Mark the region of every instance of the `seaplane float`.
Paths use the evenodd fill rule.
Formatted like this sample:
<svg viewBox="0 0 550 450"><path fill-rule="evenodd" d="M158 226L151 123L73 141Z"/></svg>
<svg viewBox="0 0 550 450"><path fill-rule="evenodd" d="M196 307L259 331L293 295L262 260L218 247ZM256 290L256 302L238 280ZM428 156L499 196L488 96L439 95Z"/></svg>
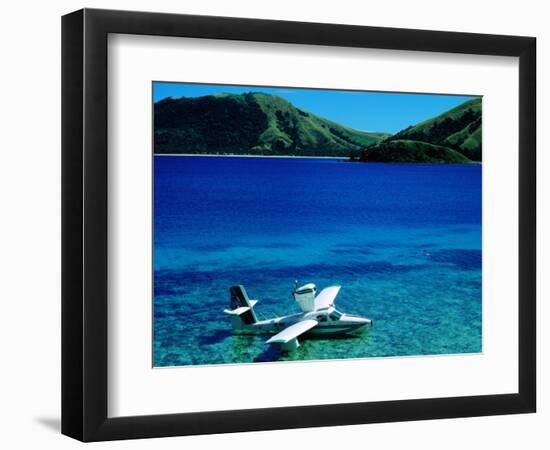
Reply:
<svg viewBox="0 0 550 450"><path fill-rule="evenodd" d="M317 296L317 287L311 282L298 288L297 283L292 294L301 309L299 313L259 320L254 308L258 301L249 298L243 285L238 285L230 287L230 309L225 309L224 313L232 317L233 330L251 331L275 335L268 339L265 343L279 346L284 351L293 351L300 346L298 338L306 334L310 335L325 336L357 333L372 325L373 321L367 318L343 313L337 310L334 305L335 299L342 286L333 286L325 288Z"/></svg>

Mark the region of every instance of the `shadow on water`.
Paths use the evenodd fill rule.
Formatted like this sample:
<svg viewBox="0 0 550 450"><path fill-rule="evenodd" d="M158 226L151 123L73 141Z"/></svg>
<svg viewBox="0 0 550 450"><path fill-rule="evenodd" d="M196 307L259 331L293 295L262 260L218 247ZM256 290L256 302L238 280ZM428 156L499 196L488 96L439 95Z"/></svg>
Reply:
<svg viewBox="0 0 550 450"><path fill-rule="evenodd" d="M254 334L240 333L232 333L231 344L232 358L233 362L251 362L254 358L257 351L257 346L258 336Z"/></svg>
<svg viewBox="0 0 550 450"><path fill-rule="evenodd" d="M268 345L264 351L253 359L254 362L271 362L278 361L283 353L279 347L272 345Z"/></svg>
<svg viewBox="0 0 550 450"><path fill-rule="evenodd" d="M282 360L306 360L324 359L317 356L319 355L308 355L311 357L305 357L305 354L309 354L310 351L316 351L312 348L308 348L308 341L329 345L331 341L337 341L341 342L348 341L354 341L365 340L365 337L368 337L367 332L360 335L340 334L342 335L320 336L310 335L303 337L300 341L301 346L296 352L287 352L282 350L279 346L269 345L264 349L264 351L254 358L254 362L272 362ZM297 351L302 353L302 357L298 357Z"/></svg>
<svg viewBox="0 0 550 450"><path fill-rule="evenodd" d="M225 329L216 329L209 334L205 336L200 336L199 339L200 344L204 345L215 344L221 342L226 339L232 336L232 331Z"/></svg>
<svg viewBox="0 0 550 450"><path fill-rule="evenodd" d="M332 341L337 340L341 341L350 340L354 340L358 339L362 336L360 335L346 334L334 334L329 337L320 335L309 335L302 341L309 341L307 340L316 341Z"/></svg>

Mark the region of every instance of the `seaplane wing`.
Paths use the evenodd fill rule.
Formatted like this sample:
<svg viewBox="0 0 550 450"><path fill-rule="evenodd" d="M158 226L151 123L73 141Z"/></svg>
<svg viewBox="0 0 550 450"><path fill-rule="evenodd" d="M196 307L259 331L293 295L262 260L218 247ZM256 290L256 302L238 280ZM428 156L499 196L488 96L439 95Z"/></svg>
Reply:
<svg viewBox="0 0 550 450"><path fill-rule="evenodd" d="M333 286L325 288L319 294L314 300L314 310L318 310L320 309L327 308L334 305L334 301L340 290L342 286Z"/></svg>
<svg viewBox="0 0 550 450"><path fill-rule="evenodd" d="M315 320L311 319L307 319L296 323L286 328L266 341L267 343L272 344L286 344L309 330L317 325L319 323Z"/></svg>

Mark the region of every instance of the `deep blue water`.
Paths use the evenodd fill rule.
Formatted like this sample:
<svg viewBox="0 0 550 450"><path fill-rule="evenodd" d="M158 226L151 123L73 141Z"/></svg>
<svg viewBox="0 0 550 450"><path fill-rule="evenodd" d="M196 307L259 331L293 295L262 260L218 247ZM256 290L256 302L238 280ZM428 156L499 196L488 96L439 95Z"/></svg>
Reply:
<svg viewBox="0 0 550 450"><path fill-rule="evenodd" d="M366 357L448 354L480 352L482 323L481 280L481 165L370 164L328 159L156 156L154 170L154 366ZM319 289L336 283L343 286L336 303L340 310L373 318L374 326L360 336L338 339L306 339L296 352L285 355L266 347L267 336L233 335L229 318L221 312L229 304L229 286L243 283L251 297L261 300L256 307L261 316L281 315L300 311L290 294L296 279L301 283L315 282Z"/></svg>

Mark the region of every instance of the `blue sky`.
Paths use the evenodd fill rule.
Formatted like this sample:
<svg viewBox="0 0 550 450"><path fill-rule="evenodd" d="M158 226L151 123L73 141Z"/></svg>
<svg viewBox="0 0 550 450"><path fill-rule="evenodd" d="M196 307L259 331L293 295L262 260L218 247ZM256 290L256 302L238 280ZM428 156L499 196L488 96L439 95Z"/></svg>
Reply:
<svg viewBox="0 0 550 450"><path fill-rule="evenodd" d="M254 86L237 86L155 82L153 96L155 102L167 97L195 97L223 93L265 92L281 96L299 108L358 130L386 132L393 133L443 112L465 101L475 97L470 96L396 93L308 89L260 87Z"/></svg>

